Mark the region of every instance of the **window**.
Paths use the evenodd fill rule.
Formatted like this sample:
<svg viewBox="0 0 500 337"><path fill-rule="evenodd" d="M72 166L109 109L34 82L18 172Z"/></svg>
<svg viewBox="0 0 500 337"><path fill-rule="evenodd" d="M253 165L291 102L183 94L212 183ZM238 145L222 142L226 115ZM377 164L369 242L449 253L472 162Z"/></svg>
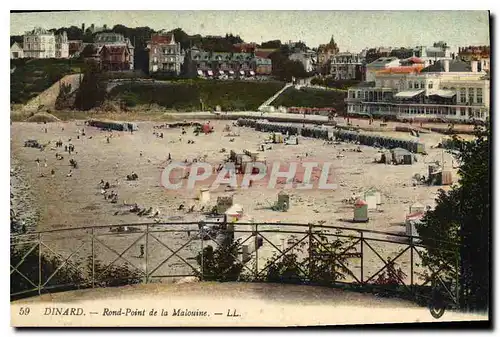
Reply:
<svg viewBox="0 0 500 337"><path fill-rule="evenodd" d="M460 88L460 103L466 103L467 100L466 95L466 88Z"/></svg>
<svg viewBox="0 0 500 337"><path fill-rule="evenodd" d="M479 103L483 103L483 97L482 88L476 88L476 102Z"/></svg>
<svg viewBox="0 0 500 337"><path fill-rule="evenodd" d="M412 89L413 87L413 86L412 82L409 82L409 89Z"/></svg>
<svg viewBox="0 0 500 337"><path fill-rule="evenodd" d="M422 89L425 89L425 82L422 81L420 85L421 90Z"/></svg>
<svg viewBox="0 0 500 337"><path fill-rule="evenodd" d="M430 89L434 88L433 87L433 83L431 82L429 82L428 87Z"/></svg>
<svg viewBox="0 0 500 337"><path fill-rule="evenodd" d="M466 109L462 107L461 109L460 107L460 115L462 116L466 116Z"/></svg>
<svg viewBox="0 0 500 337"><path fill-rule="evenodd" d="M468 88L468 102L470 103L474 103L474 88Z"/></svg>
<svg viewBox="0 0 500 337"><path fill-rule="evenodd" d="M157 49L155 47L154 49L154 53L156 54L157 53Z"/></svg>
<svg viewBox="0 0 500 337"><path fill-rule="evenodd" d="M154 57L153 62L156 63L157 63L157 57Z"/></svg>

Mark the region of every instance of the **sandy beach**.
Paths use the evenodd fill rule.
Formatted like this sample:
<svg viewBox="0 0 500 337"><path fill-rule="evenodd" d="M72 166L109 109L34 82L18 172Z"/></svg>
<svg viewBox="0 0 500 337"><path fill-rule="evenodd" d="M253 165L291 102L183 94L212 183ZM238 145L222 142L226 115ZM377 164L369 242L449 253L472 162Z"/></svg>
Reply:
<svg viewBox="0 0 500 337"><path fill-rule="evenodd" d="M154 122L138 122L139 130L132 133L115 131L111 133L85 125L83 120L42 124L32 123L13 123L11 127L12 143L11 160L21 166L29 178L26 183L33 197L26 198L26 203L38 205L40 216L35 226L30 226L30 230L41 231L122 224L153 223L152 217L140 217L128 210L135 202L142 208L151 208L159 211L158 222L204 221L206 209L196 198L200 185L195 189L167 190L160 179L169 154L176 161L202 160L217 167L232 150L240 154L244 149L255 151L270 135L247 128L234 126L231 121L212 121L215 133L195 135L191 127L183 135L180 128L156 129ZM300 137L298 145L273 144L271 149L259 153L259 160L288 163L306 160L331 161L333 179L338 188L334 190L290 190L290 209L286 212L273 211L270 207L283 187L265 188L257 186L227 192L223 186L211 190L210 206L215 204L218 196L233 195L233 203L241 205L244 215L240 222L267 222L271 225L260 225L259 229L285 230L281 223L310 223L373 230L398 234L405 234L404 220L412 203L433 206L437 191L448 186L411 185L414 174L426 175L428 162L444 159L446 169L453 171L453 180L457 179L451 156L440 149L431 149L444 135L433 133L420 135L420 140L426 144L428 155L416 155L417 162L412 165L389 165L374 163L374 159L380 154L378 149L366 146L358 146L354 144L326 144L321 140ZM90 230L45 234L46 240L53 250L67 252L62 255L67 257L81 242L84 246L73 258L84 258L90 254L90 242L83 240ZM377 188L382 194L382 204L377 211L370 211L368 223L352 223L353 207L344 201L355 195L361 196L368 188ZM122 251L139 239L124 255L144 270L144 261L137 259L140 244L145 244L138 234L122 235L110 233L107 227L95 230L106 237L106 243L117 251ZM192 260L202 244L184 232L157 233L158 238L174 250L191 240L182 250L183 258ZM188 274L193 271L175 256L159 268L156 275L173 272L173 264ZM120 195L116 204L104 199L99 184L101 179L110 183L111 189ZM373 242L373 247L393 257L405 245L377 242ZM374 253L366 252L365 267L374 272L383 267L383 263ZM259 263L264 264L277 250L267 242L259 251ZM265 236L278 248L291 235L270 233ZM50 143L43 152L35 148L24 147L24 141L35 138L42 144ZM96 253L103 261L114 261L116 255L101 246ZM70 154L54 144L57 140L74 145L74 153ZM164 248L161 243L151 240L149 250L161 252ZM161 263L163 254L150 254L149 264ZM386 131L385 135L412 138L408 133ZM403 269L409 265L409 253L401 257ZM133 172L139 176L137 181L128 181L125 177ZM79 167L71 170L69 163L71 158L77 161ZM184 225L176 228L198 230L196 225ZM223 131L226 125L230 125L232 137ZM248 233L239 233L236 238L248 239ZM41 165L42 178L35 159L48 165ZM308 229L287 227L288 230L305 231ZM64 156L63 160L56 160L56 152ZM157 137L154 132L163 132L164 138ZM84 128L85 136L78 134Z"/></svg>

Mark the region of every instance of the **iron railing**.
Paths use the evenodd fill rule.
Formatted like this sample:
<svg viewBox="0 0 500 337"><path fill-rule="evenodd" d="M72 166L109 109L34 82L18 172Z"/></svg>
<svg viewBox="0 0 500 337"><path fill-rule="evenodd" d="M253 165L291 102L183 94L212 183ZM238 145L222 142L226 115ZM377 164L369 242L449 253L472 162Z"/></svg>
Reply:
<svg viewBox="0 0 500 337"><path fill-rule="evenodd" d="M374 289L402 293L414 299L429 293L431 282L440 286L452 305L459 305L458 247L451 252L439 247L440 254L449 256L440 263L434 262L432 267L421 265L427 251L418 238L402 234L360 229L311 224L198 222L178 222L174 223L152 223L109 225L51 230L11 236L11 299L70 289L88 288L136 283L166 282L188 276L197 276L202 280L206 279L212 264L204 254L204 249L210 245L215 249L228 242L236 243L237 247L229 258L242 266L238 280L253 281L269 281L271 272L278 273L278 281L337 286L344 286L363 291ZM295 271L295 278L286 278L291 268ZM123 268L133 271L132 278ZM288 270L280 275L279 268ZM452 267L449 261L454 259L456 263Z"/></svg>

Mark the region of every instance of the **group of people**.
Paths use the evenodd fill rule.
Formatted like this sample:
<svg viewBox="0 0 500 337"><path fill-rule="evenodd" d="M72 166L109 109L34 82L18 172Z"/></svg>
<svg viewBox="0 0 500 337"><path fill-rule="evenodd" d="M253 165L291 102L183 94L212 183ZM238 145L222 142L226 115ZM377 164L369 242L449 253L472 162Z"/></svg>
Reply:
<svg viewBox="0 0 500 337"><path fill-rule="evenodd" d="M113 203L117 203L118 199L118 193L112 190L109 194L108 191L111 187L108 181L104 182L105 181L101 179L99 185L101 189L101 194L104 196L105 200L110 200L112 204Z"/></svg>

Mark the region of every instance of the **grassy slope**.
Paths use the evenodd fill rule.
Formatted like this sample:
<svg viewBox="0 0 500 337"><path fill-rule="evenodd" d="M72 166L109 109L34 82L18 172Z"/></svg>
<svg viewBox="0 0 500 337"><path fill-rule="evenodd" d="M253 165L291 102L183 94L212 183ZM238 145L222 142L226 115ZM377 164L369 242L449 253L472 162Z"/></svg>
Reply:
<svg viewBox="0 0 500 337"><path fill-rule="evenodd" d="M25 59L18 59L16 60L11 60L11 69L15 67L15 71L10 75L11 81L11 90L10 99L11 103L24 104L30 99L47 89L61 78L68 74L81 72L81 61L70 60L50 59L35 59L31 60Z"/></svg>
<svg viewBox="0 0 500 337"><path fill-rule="evenodd" d="M283 87L284 83L278 82L222 81L184 80L168 83L151 85L138 83L116 87L112 89L108 96L112 100L123 100L127 106L144 105L154 103L166 108L181 111L199 111L201 107L200 98L204 106L204 110L214 109L218 105L225 111L233 111L256 110L259 105Z"/></svg>
<svg viewBox="0 0 500 337"><path fill-rule="evenodd" d="M340 91L305 88L298 90L292 87L286 90L271 104L276 107L280 106L291 107L334 107L339 112L345 111L345 104L344 100L346 97L346 92Z"/></svg>

